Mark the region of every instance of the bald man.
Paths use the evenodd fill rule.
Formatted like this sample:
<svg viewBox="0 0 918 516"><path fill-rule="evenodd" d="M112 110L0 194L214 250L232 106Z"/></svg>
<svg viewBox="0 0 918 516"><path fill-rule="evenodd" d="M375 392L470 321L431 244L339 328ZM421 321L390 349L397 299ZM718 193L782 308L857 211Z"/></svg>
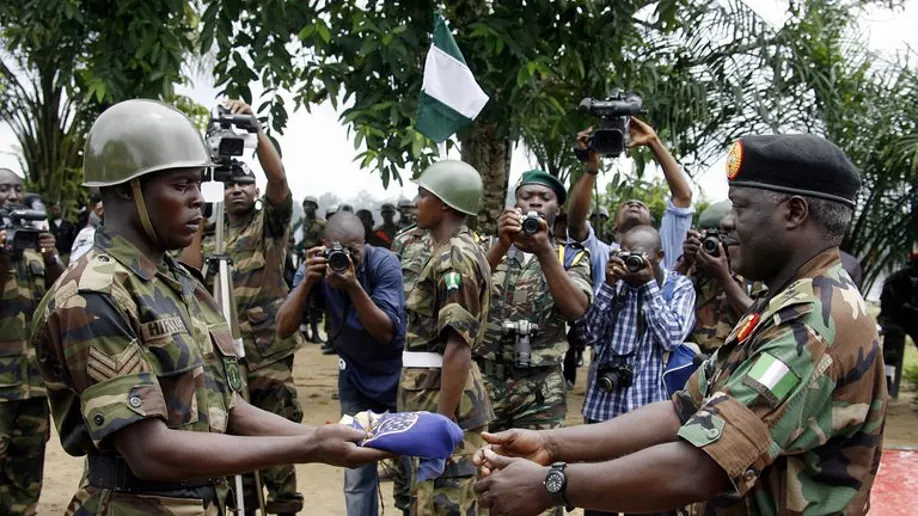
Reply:
<svg viewBox="0 0 918 516"><path fill-rule="evenodd" d="M339 357L338 392L342 415L352 415L369 409L375 412L395 411L406 323L401 265L392 251L365 243L365 224L353 212L341 211L327 222L321 244L306 251L306 260L294 277L294 289L278 311L277 330L282 338L297 331L303 320L308 297L315 288L323 295L327 315L331 322L330 343L333 338ZM346 470L344 490L348 514L352 516L373 515L378 513L378 476L376 464ZM345 253L348 267L338 272L330 265L331 253Z"/></svg>

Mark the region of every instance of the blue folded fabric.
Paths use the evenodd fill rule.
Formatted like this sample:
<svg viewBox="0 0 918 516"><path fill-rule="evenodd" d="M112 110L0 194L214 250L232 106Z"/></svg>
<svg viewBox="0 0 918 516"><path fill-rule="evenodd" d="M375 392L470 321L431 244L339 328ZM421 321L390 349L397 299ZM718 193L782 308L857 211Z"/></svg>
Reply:
<svg viewBox="0 0 918 516"><path fill-rule="evenodd" d="M418 478L421 482L437 477L442 474L445 468L446 459L450 457L458 444L463 441L463 432L459 426L450 419L440 414L427 412L406 412L377 414L367 410L352 417L346 416L341 422L367 432L368 436L359 444L401 455L417 457L420 459Z"/></svg>

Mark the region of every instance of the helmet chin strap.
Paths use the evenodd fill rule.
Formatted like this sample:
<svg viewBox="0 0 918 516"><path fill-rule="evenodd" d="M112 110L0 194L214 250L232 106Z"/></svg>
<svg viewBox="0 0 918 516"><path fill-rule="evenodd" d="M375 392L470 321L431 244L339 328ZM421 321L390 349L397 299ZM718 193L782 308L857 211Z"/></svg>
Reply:
<svg viewBox="0 0 918 516"><path fill-rule="evenodd" d="M144 199L142 193L139 179L135 178L130 181L131 186L136 207L143 227L147 235L151 238L153 242L159 244L160 240L157 236L151 223Z"/></svg>

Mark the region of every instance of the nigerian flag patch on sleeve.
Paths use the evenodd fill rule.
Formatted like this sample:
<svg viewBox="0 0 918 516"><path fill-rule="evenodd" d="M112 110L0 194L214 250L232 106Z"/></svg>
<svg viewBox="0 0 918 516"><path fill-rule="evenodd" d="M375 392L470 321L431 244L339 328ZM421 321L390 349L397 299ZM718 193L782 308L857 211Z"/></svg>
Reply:
<svg viewBox="0 0 918 516"><path fill-rule="evenodd" d="M746 384L753 388L768 400L772 406L776 406L789 395L790 395L801 381L784 362L765 351L756 361L744 380Z"/></svg>

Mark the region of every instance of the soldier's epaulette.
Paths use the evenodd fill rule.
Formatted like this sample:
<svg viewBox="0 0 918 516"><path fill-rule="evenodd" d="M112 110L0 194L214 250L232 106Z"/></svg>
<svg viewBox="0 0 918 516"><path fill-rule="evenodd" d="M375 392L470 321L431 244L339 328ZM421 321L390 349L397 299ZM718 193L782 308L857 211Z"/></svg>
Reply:
<svg viewBox="0 0 918 516"><path fill-rule="evenodd" d="M94 292L111 294L114 283L115 274L120 266L111 256L104 252L94 252L82 270L73 269L67 272L72 273L77 276L77 290L85 292Z"/></svg>

